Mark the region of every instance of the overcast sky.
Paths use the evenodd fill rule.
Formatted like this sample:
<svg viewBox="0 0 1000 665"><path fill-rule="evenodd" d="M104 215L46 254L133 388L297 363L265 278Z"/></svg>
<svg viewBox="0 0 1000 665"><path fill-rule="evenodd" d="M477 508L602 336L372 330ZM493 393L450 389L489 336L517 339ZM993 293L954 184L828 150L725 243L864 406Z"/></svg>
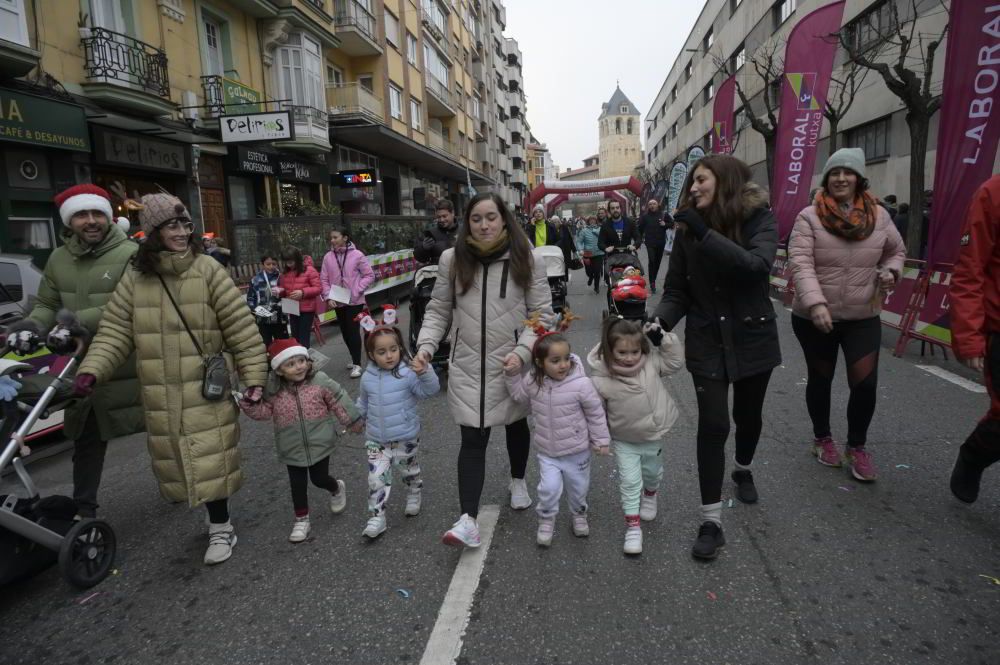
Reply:
<svg viewBox="0 0 1000 665"><path fill-rule="evenodd" d="M583 158L598 152L597 118L601 111L601 105L610 99L618 79L623 91L644 116L657 93L704 5L702 0L504 0L507 11L506 36L517 40L523 55L523 75L527 104L527 118L536 139L547 144L555 162L561 169L581 167Z"/></svg>

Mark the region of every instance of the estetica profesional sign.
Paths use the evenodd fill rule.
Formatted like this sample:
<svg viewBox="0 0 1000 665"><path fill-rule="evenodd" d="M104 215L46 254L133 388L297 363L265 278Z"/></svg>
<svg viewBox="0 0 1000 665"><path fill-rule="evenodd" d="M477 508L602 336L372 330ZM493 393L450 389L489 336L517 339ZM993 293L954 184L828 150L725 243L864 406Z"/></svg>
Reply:
<svg viewBox="0 0 1000 665"><path fill-rule="evenodd" d="M281 140L294 140L294 127L290 120L290 115L288 111L232 115L219 117L222 143L234 143Z"/></svg>

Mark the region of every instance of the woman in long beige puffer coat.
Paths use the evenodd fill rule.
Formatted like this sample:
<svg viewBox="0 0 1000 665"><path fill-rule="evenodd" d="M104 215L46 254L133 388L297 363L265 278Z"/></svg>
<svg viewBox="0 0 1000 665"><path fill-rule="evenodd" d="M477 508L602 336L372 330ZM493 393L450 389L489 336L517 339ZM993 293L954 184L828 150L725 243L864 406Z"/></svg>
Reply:
<svg viewBox="0 0 1000 665"><path fill-rule="evenodd" d="M163 496L170 501L187 501L192 507L205 503L209 514L209 546L204 563L213 564L227 560L237 539L229 522L228 498L241 487L238 410L232 398L209 402L202 395L204 362L165 289L176 302L206 356L223 351L230 369L235 365L253 398L257 398L268 374L265 349L250 312L232 280L218 261L200 253L200 242L192 240L193 224L181 201L165 193L143 196L140 221L147 238L136 256L133 268L125 272L105 310L97 333L76 379L77 392L85 394L95 384L109 380L115 371L135 350L153 469Z"/></svg>
<svg viewBox="0 0 1000 665"><path fill-rule="evenodd" d="M505 425L511 469L511 507L523 510L531 505L524 479L531 439L526 420L527 407L513 402L507 390L503 372L505 363L528 364L536 335L523 321L537 311L547 323L554 319L544 263L534 260L530 243L504 202L495 194L480 194L470 201L454 247L441 255L437 279L418 339L418 353L413 365L418 371L425 369L440 341L453 329L454 337L449 372L448 404L461 431L461 447L458 460L458 480L462 517L444 536L445 543L478 548L480 540L476 520L485 473L485 454L492 426Z"/></svg>

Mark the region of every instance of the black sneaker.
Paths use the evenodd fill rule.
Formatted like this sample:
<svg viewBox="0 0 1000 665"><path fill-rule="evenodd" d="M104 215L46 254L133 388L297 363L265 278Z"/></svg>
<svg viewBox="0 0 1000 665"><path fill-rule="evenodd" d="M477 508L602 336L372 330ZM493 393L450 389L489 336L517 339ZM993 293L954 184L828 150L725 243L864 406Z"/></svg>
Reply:
<svg viewBox="0 0 1000 665"><path fill-rule="evenodd" d="M753 479L752 474L750 470L737 469L732 472L731 478L736 485L736 498L743 503L750 504L756 503L759 497Z"/></svg>
<svg viewBox="0 0 1000 665"><path fill-rule="evenodd" d="M692 556L697 559L704 560L713 560L717 557L719 549L725 546L725 539L721 526L711 521L705 521L699 529L698 536L692 549Z"/></svg>
<svg viewBox="0 0 1000 665"><path fill-rule="evenodd" d="M974 464L965 458L960 448L950 480L950 489L954 496L961 501L971 504L977 500L980 487L981 476L984 470L981 466Z"/></svg>

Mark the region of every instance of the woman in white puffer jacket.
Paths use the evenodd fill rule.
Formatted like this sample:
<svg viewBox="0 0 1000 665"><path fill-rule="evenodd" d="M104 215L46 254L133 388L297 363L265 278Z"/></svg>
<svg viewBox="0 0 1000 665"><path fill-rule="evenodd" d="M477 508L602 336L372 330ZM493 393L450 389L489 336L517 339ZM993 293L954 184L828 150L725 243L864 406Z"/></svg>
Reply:
<svg viewBox="0 0 1000 665"><path fill-rule="evenodd" d="M448 402L454 418L461 430L461 447L458 460L458 482L462 516L444 536L444 543L478 548L480 541L476 519L485 475L485 454L492 426L505 425L511 469L511 508L526 509L532 504L524 480L530 444L526 405L515 404L508 393L502 365L511 356L524 365L529 362L536 333L523 322L536 311L546 323L554 319L544 263L533 259L530 242L501 198L488 192L473 198L466 209L464 223L459 230L454 248L444 251L439 262L438 275L418 338L418 352L413 362L418 368L429 362L441 340L453 329L454 338L449 368Z"/></svg>

